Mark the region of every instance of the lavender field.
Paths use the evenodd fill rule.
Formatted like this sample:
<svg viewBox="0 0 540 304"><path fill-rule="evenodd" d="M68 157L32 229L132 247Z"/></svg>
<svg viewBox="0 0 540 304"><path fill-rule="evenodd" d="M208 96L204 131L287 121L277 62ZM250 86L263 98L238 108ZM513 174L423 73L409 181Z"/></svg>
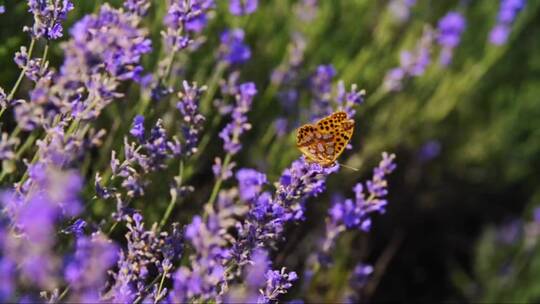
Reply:
<svg viewBox="0 0 540 304"><path fill-rule="evenodd" d="M540 297L540 0L336 0L124 0L0 0L0 303L329 303L436 302L537 303Z"/></svg>

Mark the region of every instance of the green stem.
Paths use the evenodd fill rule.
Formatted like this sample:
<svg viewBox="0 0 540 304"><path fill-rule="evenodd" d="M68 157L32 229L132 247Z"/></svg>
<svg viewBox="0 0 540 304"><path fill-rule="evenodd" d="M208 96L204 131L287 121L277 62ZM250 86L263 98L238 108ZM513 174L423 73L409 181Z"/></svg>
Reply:
<svg viewBox="0 0 540 304"><path fill-rule="evenodd" d="M46 59L48 55L49 47L48 40L47 43L45 45L44 50L40 67L41 70L43 71L45 65Z"/></svg>
<svg viewBox="0 0 540 304"><path fill-rule="evenodd" d="M164 269L164 273L162 275L160 283L156 297L154 300L154 304L157 304L158 300L159 302L159 297L161 293L162 289L167 273L167 269Z"/></svg>
<svg viewBox="0 0 540 304"><path fill-rule="evenodd" d="M69 284L59 296L57 300L59 304L61 301L67 294L70 289L70 288Z"/></svg>
<svg viewBox="0 0 540 304"><path fill-rule="evenodd" d="M212 190L211 195L208 201L208 206L213 206L219 192L223 180L221 176L219 176L216 181ZM227 153L224 160L222 165L222 169L227 167L231 160L232 156L230 153Z"/></svg>
<svg viewBox="0 0 540 304"><path fill-rule="evenodd" d="M221 61L214 70L209 82L207 86L208 88L203 99L200 104L202 113L208 113L210 109L212 100L218 87L220 79L225 71L227 64Z"/></svg>
<svg viewBox="0 0 540 304"><path fill-rule="evenodd" d="M33 37L32 39L29 46L28 53L28 59L27 63L20 73L19 76L10 92L7 97L7 100L10 101L14 96L24 77L27 69L28 69L28 62L30 61L33 51L36 40ZM7 108L8 107L5 107L0 110L0 116L1 118L3 114Z"/></svg>
<svg viewBox="0 0 540 304"><path fill-rule="evenodd" d="M176 191L172 191L171 194L171 199L167 208L160 222L159 227L158 229L161 230L166 223L170 216L173 210L177 200L177 195ZM179 175L178 173L179 180L178 185L179 187L182 183L183 174L184 170L184 163L182 159L180 162L179 169Z"/></svg>
<svg viewBox="0 0 540 304"><path fill-rule="evenodd" d="M23 69L22 69L16 82L7 98L9 100L11 100L15 94L23 79L25 75L26 70L28 69L28 63L32 57L31 57L33 52L34 46L36 41L35 38L32 38L28 51L28 59L27 63Z"/></svg>

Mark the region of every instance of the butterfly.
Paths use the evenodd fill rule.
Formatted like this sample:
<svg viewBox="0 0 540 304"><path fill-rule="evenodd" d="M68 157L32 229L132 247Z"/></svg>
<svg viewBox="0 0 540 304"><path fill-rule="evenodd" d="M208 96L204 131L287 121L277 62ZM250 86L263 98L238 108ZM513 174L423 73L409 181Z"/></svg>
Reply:
<svg viewBox="0 0 540 304"><path fill-rule="evenodd" d="M317 163L324 167L328 167L332 166L343 151L351 139L353 134L355 124L354 120L350 119L346 112L338 111L320 120L315 124L306 124L300 127L297 131L297 147L309 161Z"/></svg>

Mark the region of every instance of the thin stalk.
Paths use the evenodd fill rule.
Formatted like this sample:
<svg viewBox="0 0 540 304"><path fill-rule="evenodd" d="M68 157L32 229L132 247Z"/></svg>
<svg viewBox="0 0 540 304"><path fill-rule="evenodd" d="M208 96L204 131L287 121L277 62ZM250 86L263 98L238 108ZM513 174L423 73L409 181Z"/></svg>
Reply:
<svg viewBox="0 0 540 304"><path fill-rule="evenodd" d="M49 44L47 40L47 44L46 42L44 49L41 63L40 68L43 71L45 65L46 59L48 55L49 48Z"/></svg>
<svg viewBox="0 0 540 304"><path fill-rule="evenodd" d="M32 57L31 57L33 52L34 46L36 41L35 38L32 38L28 51L28 59L27 63L23 69L21 71L17 80L9 94L7 98L9 100L11 100L15 94L23 79L25 75L25 73L28 68L28 63Z"/></svg>
<svg viewBox="0 0 540 304"><path fill-rule="evenodd" d="M166 223L170 216L173 210L177 200L177 194L174 190L171 194L171 199L167 208L160 222L158 230L161 230ZM184 164L183 160L180 161L179 170L179 175L178 173L179 181L179 185L183 184L182 183L183 174L184 170Z"/></svg>
<svg viewBox="0 0 540 304"><path fill-rule="evenodd" d="M208 201L208 206L212 206L214 203L216 199L220 189L223 180L221 176L219 176L216 181L212 190L211 195ZM222 168L226 168L230 162L233 156L229 153L227 153L223 162L222 167Z"/></svg>
<svg viewBox="0 0 540 304"><path fill-rule="evenodd" d="M161 293L162 289L167 273L167 269L164 269L158 289L158 291L155 299L154 300L154 304L157 304L158 300L159 302L159 297Z"/></svg>
<svg viewBox="0 0 540 304"><path fill-rule="evenodd" d="M28 53L28 60L26 65L25 66L21 71L15 83L7 97L7 100L10 101L14 96L23 79L28 68L28 62L30 61L36 41L34 37L32 39L29 46ZM3 114L7 108L7 107L8 106L4 107L0 110L0 118L1 118Z"/></svg>
<svg viewBox="0 0 540 304"><path fill-rule="evenodd" d="M219 62L217 66L214 70L209 81L207 86L208 88L205 93L205 97L201 102L201 113L208 113L210 109L212 100L219 85L219 81L224 73L227 66L226 62Z"/></svg>

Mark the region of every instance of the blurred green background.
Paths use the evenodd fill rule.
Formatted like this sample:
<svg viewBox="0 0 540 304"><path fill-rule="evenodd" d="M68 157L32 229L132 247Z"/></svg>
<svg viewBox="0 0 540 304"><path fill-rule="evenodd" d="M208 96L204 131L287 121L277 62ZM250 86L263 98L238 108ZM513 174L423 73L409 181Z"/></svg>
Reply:
<svg viewBox="0 0 540 304"><path fill-rule="evenodd" d="M342 155L342 162L362 170L358 172L344 169L329 179L329 193L309 202L306 223L290 229L288 241L280 249L289 253L283 262L294 269L301 269L305 255L316 241L311 235L324 229L324 219L332 193L340 192L350 197L352 185L370 176L370 169L378 160L381 150L397 153L398 172L390 178L390 193L388 213L377 218L369 235L350 233L340 240L335 253L336 267L317 280L306 299L310 301L338 300L354 261L360 259L376 265L385 265L385 271L368 287L367 296L371 301L401 300L406 301L475 300L540 301L539 255L535 245L523 240L508 246L497 246L498 227L518 217L530 222L534 205L540 205L540 1L529 1L514 24L508 44L498 47L489 45L487 37L496 20L499 2L494 0L456 1L417 0L408 20L399 23L388 8L389 1L350 0L346 1L320 1L316 18L310 22L303 22L296 17L294 0L263 1L255 15L240 18L229 16L225 2L221 2L206 34L207 42L197 53L182 59L182 70L177 79L197 80L202 84L212 75L220 31L226 27L244 27L253 57L242 69L242 80L256 82L259 94L249 115L255 127L242 139L247 147L235 160L239 165L265 170L272 181L299 155L291 135L279 138L273 132L274 119L283 114L275 93L280 89L270 84L270 74L279 64L287 60L287 52L293 31L303 33L307 43L299 77L307 78L319 64L332 64L347 87L354 82L367 91L367 101L359 108L353 149ZM457 10L465 16L468 24L449 68L441 68L435 61L424 75L407 82L401 92L381 93L381 84L388 70L399 65L399 52L414 48L426 24L436 27L436 22L450 10ZM29 39L21 30L23 25L32 23L23 1L5 1L6 13L0 16L0 85L9 87L19 74L11 58L20 45L26 45ZM190 202L203 201L212 186L211 165L214 157L222 154L217 128L204 133L211 138L199 161L192 166L190 182L199 190L190 198ZM116 114L124 107L135 107L139 90L131 87L128 97L108 108L98 123L108 129L117 149L132 117L123 117L123 125L112 129ZM167 204L166 185L155 187L135 206L144 210L148 221L158 220ZM145 21L152 34L154 47L160 47L159 26L165 8L158 4ZM67 28L83 15L91 12L103 1L75 1L76 10L69 17ZM108 153L86 168L84 173L90 181L97 171L103 172L108 164ZM440 143L440 154L428 161L420 157L422 147L429 142ZM156 104L147 117L164 117L169 129L174 131L174 124L164 111L165 107ZM62 44L54 43L50 56L53 67L62 61ZM193 213L176 214L176 219L184 223L198 210L197 205L184 203ZM105 217L114 206L96 206L93 210L95 217ZM501 272L502 264L519 264L525 270ZM149 56L145 61L148 70L152 70L159 58ZM301 91L300 106L309 107L309 96ZM21 99L30 83L23 83ZM160 176L154 176L155 185L159 185ZM93 191L89 186L87 200ZM293 289L290 298L297 296ZM120 1L109 1L118 6Z"/></svg>

